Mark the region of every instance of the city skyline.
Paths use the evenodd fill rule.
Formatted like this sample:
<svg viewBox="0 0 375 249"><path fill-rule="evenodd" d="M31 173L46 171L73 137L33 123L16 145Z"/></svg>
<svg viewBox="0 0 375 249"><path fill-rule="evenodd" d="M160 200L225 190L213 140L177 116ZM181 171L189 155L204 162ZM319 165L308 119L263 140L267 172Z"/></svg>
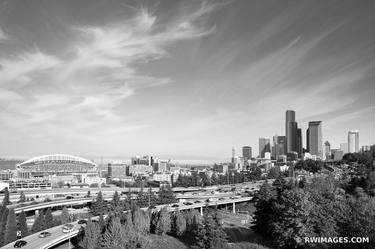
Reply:
<svg viewBox="0 0 375 249"><path fill-rule="evenodd" d="M298 128L302 129L303 147L306 148L305 132L309 121L322 120L323 141L329 141L333 150L348 141L348 130L360 130L359 146L375 144L375 134L372 129L375 119L375 83L375 35L372 31L375 20L375 2L365 1L358 3L351 1L314 2L290 1L262 1L262 5L254 1L196 1L192 2L172 1L153 2L119 1L81 1L3 1L0 7L0 157L29 157L53 153L128 158L134 155L159 155L172 158L221 160L230 157L233 145L239 155L243 145L251 145L253 153L259 151L258 142L260 137L285 136L285 110L295 110Z"/></svg>

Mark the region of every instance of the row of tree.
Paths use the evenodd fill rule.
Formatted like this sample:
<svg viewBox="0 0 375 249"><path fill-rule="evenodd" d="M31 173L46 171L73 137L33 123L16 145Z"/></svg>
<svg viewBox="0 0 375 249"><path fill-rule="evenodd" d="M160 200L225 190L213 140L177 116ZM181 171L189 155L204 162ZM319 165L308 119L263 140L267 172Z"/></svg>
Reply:
<svg viewBox="0 0 375 249"><path fill-rule="evenodd" d="M13 208L9 209L5 206L0 206L0 246L10 243L14 241L19 238L25 237L31 234L59 225L66 223L70 221L70 217L67 209L64 207L60 216L56 218L52 217L52 212L50 208L46 209L45 212L43 210L39 210L39 215L37 215L31 228L31 229L28 228L26 215L23 211L17 215L15 213Z"/></svg>
<svg viewBox="0 0 375 249"><path fill-rule="evenodd" d="M101 191L100 190L96 198L92 203L91 208L91 213L95 216L108 213L110 211L117 211L122 212L131 209L131 207L135 205L141 207L148 207L157 205L174 203L177 201L175 195L170 186L164 186L159 189L159 191L157 195L149 188L147 192L142 190L138 192L133 193L129 191L126 194L126 195L122 201L118 192L116 191L113 196L112 201L108 203L104 199ZM132 198L135 194L136 198Z"/></svg>
<svg viewBox="0 0 375 249"><path fill-rule="evenodd" d="M193 248L200 249L204 249L225 248L227 244L226 235L221 226L220 219L216 211L208 211L201 217L198 211L194 210L186 212L181 212L177 210L171 214L165 206L160 212L148 210L143 212L138 206L133 206L131 211L125 212L110 212L107 218L103 219L101 214L98 222L89 220L80 237L79 244L82 248L88 249L109 248L113 249L132 248L153 248L148 234L152 233L162 236L169 234L189 242Z"/></svg>
<svg viewBox="0 0 375 249"><path fill-rule="evenodd" d="M246 182L250 181L261 180L262 178L262 172L259 167L255 167L247 171L240 172L234 171L230 171L223 175L221 175L214 173L210 176L209 176L203 172L199 173L194 173L191 175L180 175L177 180L173 184L174 187L202 187L216 185L234 184Z"/></svg>

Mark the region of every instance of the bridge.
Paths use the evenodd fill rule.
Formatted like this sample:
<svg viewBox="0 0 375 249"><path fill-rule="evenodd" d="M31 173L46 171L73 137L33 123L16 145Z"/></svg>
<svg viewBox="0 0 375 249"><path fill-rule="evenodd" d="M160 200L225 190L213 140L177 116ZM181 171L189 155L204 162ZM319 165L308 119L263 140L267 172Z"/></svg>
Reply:
<svg viewBox="0 0 375 249"><path fill-rule="evenodd" d="M63 225L58 226L45 230L51 233L51 236L43 238L39 238L40 232L33 234L21 239L27 241L27 245L21 248L28 249L49 249L78 235L78 233L81 226L76 222L72 222L74 228L72 232L68 233L63 233L62 230ZM235 203L246 202L252 200L252 197L241 197L234 199L230 198L225 198L222 200L211 202L205 202L195 203L191 205L186 205L182 203L178 203L161 205L156 206L156 210L159 210L167 205L169 211L172 212L177 210L185 210L199 208L202 215L204 206L213 206L233 204L233 211L235 212ZM15 241L0 248L3 249L8 249L13 248ZM171 207L174 205L178 205L178 207ZM148 208L143 208L141 209L145 210Z"/></svg>

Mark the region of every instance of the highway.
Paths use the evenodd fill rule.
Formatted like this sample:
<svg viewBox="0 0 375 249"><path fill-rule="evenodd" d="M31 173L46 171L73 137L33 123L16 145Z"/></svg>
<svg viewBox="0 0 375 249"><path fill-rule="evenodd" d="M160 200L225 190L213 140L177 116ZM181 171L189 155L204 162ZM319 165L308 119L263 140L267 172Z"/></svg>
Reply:
<svg viewBox="0 0 375 249"><path fill-rule="evenodd" d="M62 233L62 225L45 230L50 232L51 236L44 238L39 238L40 232L26 237L21 239L27 241L27 245L21 248L26 249L48 249L52 247L77 235L79 231L80 225L77 224L77 222L72 222L75 226L71 233ZM200 201L200 203L194 203L191 205L186 205L182 203L169 204L161 205L156 206L156 210L159 210L165 206L167 206L170 212L174 211L177 209L182 210L186 210L196 208L204 208L206 205L211 206L230 204L241 202L244 202L252 200L252 197L232 197L233 199L227 197L222 200L214 201L210 202ZM7 249L14 248L13 246L15 242L12 242L0 248L3 249ZM172 205L178 205L178 207L172 207ZM141 209L145 210L148 208L143 208Z"/></svg>
<svg viewBox="0 0 375 249"><path fill-rule="evenodd" d="M50 207L61 206L79 205L88 203L93 201L94 197L81 198L77 198L71 199L64 199L54 200L47 202L41 202L36 204L28 205L16 204L9 207L14 207L15 213L19 213L23 211L21 210L28 211L37 210ZM181 194L177 194L176 197L178 199L205 199L212 197L212 193L206 191L207 190L223 189L228 189L236 187L247 188L254 190L258 190L263 181L258 181L254 183L247 183L243 184L229 185L214 186L207 188L200 188L200 190L206 192L191 194L192 193ZM111 192L109 194L106 192L102 192L105 200L111 200L113 195L116 190L121 194L121 192L125 192L124 189L115 188L117 189L112 189L107 191ZM233 196L232 192L216 193L214 197L224 197ZM59 194L69 194L77 190L83 190L81 189L61 189ZM96 188L96 190L98 193L100 189ZM72 191L70 192L60 192L62 191ZM87 189L86 189L84 193L87 193ZM89 191L94 195L96 194ZM107 190L105 188L101 190ZM45 190L44 189L43 194Z"/></svg>
<svg viewBox="0 0 375 249"><path fill-rule="evenodd" d="M87 194L88 191L90 191L91 195L96 195L100 191L105 195L113 195L115 191L122 192L128 192L129 190L132 192L139 192L142 188L128 188L112 187L106 188L72 188L50 189L28 190L23 190L26 197L31 197L35 198L36 196L54 198L54 195L79 195L83 196ZM172 188L172 191L177 192L187 192L200 191L222 189L229 189L235 187L259 187L265 180L259 180L261 181L241 183L229 185L219 185L204 187L187 187L189 188L182 187L176 187ZM20 192L15 193L10 193L10 201L14 202L18 201L20 196ZM152 188L152 192L158 192L160 188ZM0 194L0 202L3 198L5 194ZM143 191L148 191L148 188L144 188ZM271 183L274 180L267 180Z"/></svg>

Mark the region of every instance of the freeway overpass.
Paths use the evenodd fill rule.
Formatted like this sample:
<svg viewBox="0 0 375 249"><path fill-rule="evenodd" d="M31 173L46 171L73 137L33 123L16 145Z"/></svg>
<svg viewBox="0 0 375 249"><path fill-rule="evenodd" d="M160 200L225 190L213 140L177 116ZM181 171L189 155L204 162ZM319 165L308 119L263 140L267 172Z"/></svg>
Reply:
<svg viewBox="0 0 375 249"><path fill-rule="evenodd" d="M86 198L62 199L47 202L42 202L34 204L29 205L21 204L15 204L8 207L14 208L15 212L18 213L22 212L22 210L26 211L30 211L37 210L50 207L79 205L86 204L92 202L94 197L90 197ZM194 192L198 190L204 190L204 191L216 189L229 189L234 187L251 188L254 190L258 190L263 181L257 181L259 182L231 185L227 185L215 186L208 188L173 188L177 191L187 190L188 189ZM229 197L235 195L231 192L217 193L215 194L209 193L199 193L177 194L176 197L178 199L207 199L214 196L219 198L224 197ZM92 187L90 191L94 196L101 190L103 194L105 200L111 200L113 195L115 191L122 192L127 192L128 189L114 188L95 188L95 192ZM45 190L42 192L51 194L57 193L70 195L74 193L87 193L88 189L58 189L56 190ZM159 190L158 188L154 188L153 191ZM133 188L133 190L139 190L139 188Z"/></svg>
<svg viewBox="0 0 375 249"><path fill-rule="evenodd" d="M44 238L39 238L40 232L35 234L30 235L21 239L27 241L27 245L21 248L26 249L49 249L69 239L74 237L78 234L80 227L76 222L72 222L75 226L72 232L68 233L62 233L62 225L58 226L45 230L51 233L51 236ZM235 199L227 198L214 202L205 202L195 203L191 205L187 205L180 203L161 205L157 206L155 210L159 210L165 206L167 206L170 212L174 212L177 208L180 210L184 210L200 208L201 215L205 206L212 206L232 204L233 205L233 209L235 212L235 203L251 201L253 197L240 197ZM1 249L8 249L13 248L15 241L0 248ZM179 205L175 209L172 205ZM143 208L141 209L145 210L148 208Z"/></svg>
<svg viewBox="0 0 375 249"><path fill-rule="evenodd" d="M34 211L50 207L67 206L82 205L93 202L93 200L96 198L92 197L89 197L85 198L79 198L69 199L55 200L47 202L43 202L29 205L22 206L18 205L14 207L15 214L20 213L23 211L27 212L28 211ZM177 199L206 199L214 197L219 198L230 197L235 195L232 193L217 193L219 194L201 195L181 195L177 196ZM111 196L104 196L103 199L109 201L110 201L114 198ZM124 199L124 197L120 197L120 199Z"/></svg>
<svg viewBox="0 0 375 249"><path fill-rule="evenodd" d="M122 192L128 192L129 190L132 192L139 192L142 188L128 188L112 187L107 188L72 188L50 189L26 190L23 191L26 196L31 198L41 197L49 197L50 199L54 199L56 195L69 195L82 196L86 195L89 190L92 195L96 195L100 191L105 195L113 195L115 191ZM218 185L206 187L187 187L189 188L181 187L177 187L171 189L175 192L180 193L191 192L212 190L221 189L229 189L235 187L259 187L265 180L259 180L261 181L241 183L229 185ZM13 202L17 202L20 196L20 192L15 193L10 193L10 200ZM160 188L152 188L152 192L158 192ZM0 194L0 202L3 198L5 194ZM267 180L271 183L274 180ZM143 188L144 191L148 190L147 188Z"/></svg>

